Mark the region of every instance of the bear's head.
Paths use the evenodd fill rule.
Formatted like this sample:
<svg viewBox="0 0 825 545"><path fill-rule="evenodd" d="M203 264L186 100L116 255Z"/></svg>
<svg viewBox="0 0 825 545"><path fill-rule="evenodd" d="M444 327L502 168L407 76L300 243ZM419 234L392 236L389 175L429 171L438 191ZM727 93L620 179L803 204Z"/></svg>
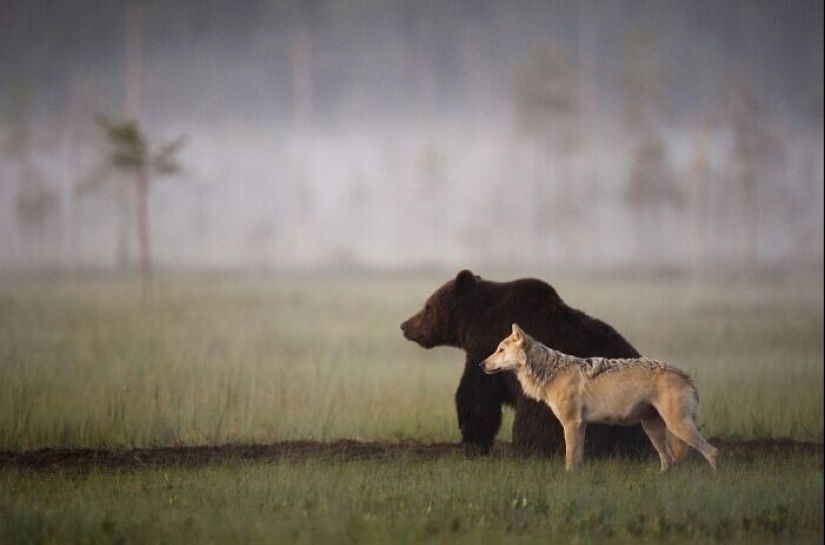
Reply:
<svg viewBox="0 0 825 545"><path fill-rule="evenodd" d="M427 300L422 310L401 324L401 329L405 337L425 348L430 348L438 346L459 346L459 322L457 311L465 299L476 288L480 278L468 270L462 270L456 276L433 293Z"/></svg>

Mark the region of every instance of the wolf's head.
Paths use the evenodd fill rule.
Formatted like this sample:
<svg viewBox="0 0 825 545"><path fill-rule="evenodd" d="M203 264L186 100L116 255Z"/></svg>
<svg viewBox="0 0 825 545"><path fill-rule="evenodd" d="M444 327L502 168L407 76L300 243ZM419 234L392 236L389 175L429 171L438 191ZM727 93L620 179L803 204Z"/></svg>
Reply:
<svg viewBox="0 0 825 545"><path fill-rule="evenodd" d="M495 352L483 361L480 366L486 374L493 374L505 371L516 371L520 368L526 366L527 356L527 348L530 338L522 331L518 325L514 323L512 326L512 333L500 343Z"/></svg>

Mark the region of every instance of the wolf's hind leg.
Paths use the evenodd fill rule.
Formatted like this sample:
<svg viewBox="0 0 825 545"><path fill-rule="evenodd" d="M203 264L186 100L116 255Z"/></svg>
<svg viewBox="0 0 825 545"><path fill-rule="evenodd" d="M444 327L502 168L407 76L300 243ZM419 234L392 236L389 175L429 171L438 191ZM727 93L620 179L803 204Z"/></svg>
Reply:
<svg viewBox="0 0 825 545"><path fill-rule="evenodd" d="M667 471L673 466L673 456L667 441L667 427L661 417L657 415L647 418L641 421L642 426L645 432L650 439L660 458L661 466L661 471Z"/></svg>
<svg viewBox="0 0 825 545"><path fill-rule="evenodd" d="M672 458L673 465L679 464L683 460L687 453L687 447L689 446L670 431L666 430L666 437Z"/></svg>
<svg viewBox="0 0 825 545"><path fill-rule="evenodd" d="M701 435L696 428L693 418L688 415L674 422L665 420L669 431L677 437L701 453L714 470L717 468L718 460L718 450L705 440Z"/></svg>

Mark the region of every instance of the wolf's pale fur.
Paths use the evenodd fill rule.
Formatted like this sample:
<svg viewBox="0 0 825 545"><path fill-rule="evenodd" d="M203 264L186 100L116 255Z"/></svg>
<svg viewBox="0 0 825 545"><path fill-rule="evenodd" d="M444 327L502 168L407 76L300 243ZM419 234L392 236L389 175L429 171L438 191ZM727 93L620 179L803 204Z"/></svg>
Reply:
<svg viewBox="0 0 825 545"><path fill-rule="evenodd" d="M685 372L662 362L645 358L629 359L579 358L556 351L535 340L513 323L512 334L502 341L495 353L480 364L487 374L503 371L514 371L526 395L547 404L564 427L566 454L566 468L570 470L581 464L587 423L602 423L628 425L640 423L660 456L662 470L668 470L677 460L667 440L669 436L677 444L682 441L699 451L715 470L719 452L700 435L695 425L698 395L692 380Z"/></svg>

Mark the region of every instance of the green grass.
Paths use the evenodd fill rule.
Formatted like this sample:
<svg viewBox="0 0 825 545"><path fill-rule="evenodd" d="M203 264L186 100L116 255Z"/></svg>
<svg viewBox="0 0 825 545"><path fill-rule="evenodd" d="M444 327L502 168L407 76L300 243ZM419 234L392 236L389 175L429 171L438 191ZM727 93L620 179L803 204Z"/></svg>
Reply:
<svg viewBox="0 0 825 545"><path fill-rule="evenodd" d="M132 284L116 280L52 285L24 283L6 290L0 303L9 310L0 328L0 389L0 448L27 449L49 446L115 446L236 441L269 441L294 438L373 437L456 438L451 396L460 372L457 353L428 354L402 339L396 326L419 303L411 297L392 296L393 287L386 282L375 294L368 281L232 280L221 281L178 281L158 288L157 303L144 308Z"/></svg>
<svg viewBox="0 0 825 545"><path fill-rule="evenodd" d="M115 447L340 438L435 441L459 440L452 399L464 356L453 348L426 351L402 339L397 325L416 310L443 277L218 277L161 278L151 305L142 304L135 281L114 278L0 279L0 449L25 450L47 447ZM211 542L323 543L332 542L602 542L823 542L823 455L791 451L725 460L715 475L697 458L662 476L655 461L588 460L580 474L564 474L561 460L520 460L500 451L488 459L468 460L458 456L343 461L316 455L270 463L234 461L205 467L77 471L0 469L0 543ZM782 437L823 441L823 288L821 283L774 285L695 285L676 280L549 278L569 303L611 323L645 354L671 361L693 374L701 393L699 424L707 436ZM500 438L509 439L509 411Z"/></svg>
<svg viewBox="0 0 825 545"><path fill-rule="evenodd" d="M433 543L624 542L671 543L737 542L742 543L823 542L823 471L821 455L790 454L725 465L715 474L699 461L689 462L668 474L658 474L655 462L593 461L576 474L564 474L561 461L524 460L498 456L473 461L456 456L433 460L360 461L336 462L319 457L268 464L230 463L199 469L172 468L119 472L67 473L29 473L11 470L0 472L0 541L12 543L56 542L295 543L429 542Z"/></svg>
<svg viewBox="0 0 825 545"><path fill-rule="evenodd" d="M444 278L396 278L382 277L298 278L175 277L158 282L154 304L143 306L134 281L111 278L39 280L3 279L0 291L0 449L24 450L45 447L111 447L251 441L262 442L300 438L330 439L339 438L458 440L452 397L462 369L463 354L453 349L424 350L402 339L397 324L417 310L424 299ZM786 437L818 441L823 440L823 285L779 286L695 286L677 281L587 280L563 278L552 280L566 301L615 325L642 353L670 361L693 374L701 395L699 421L707 436ZM507 420L500 438L510 438Z"/></svg>

